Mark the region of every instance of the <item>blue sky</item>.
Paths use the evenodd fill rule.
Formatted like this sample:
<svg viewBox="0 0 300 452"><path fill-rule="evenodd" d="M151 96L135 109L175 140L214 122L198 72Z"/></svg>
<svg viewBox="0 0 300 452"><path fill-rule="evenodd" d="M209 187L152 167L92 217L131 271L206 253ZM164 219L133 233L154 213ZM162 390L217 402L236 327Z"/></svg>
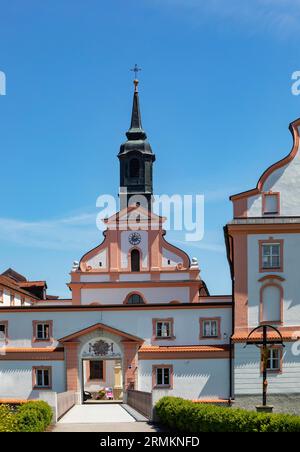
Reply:
<svg viewBox="0 0 300 452"><path fill-rule="evenodd" d="M26 0L12 0L0 6L1 21L0 36L0 70L5 72L7 79L7 96L0 96L0 142L1 164L0 213L0 271L10 266L32 279L47 279L50 293L69 296L66 284L73 261L103 240L95 225L97 197L103 193L117 194L119 171L116 155L129 124L132 95L132 74L129 70L136 62L142 67L140 89L143 124L157 158L155 165L155 193L205 194L205 236L202 242L184 244L184 233L171 232L167 238L199 259L202 275L212 294L230 293L230 283L222 229L232 214L228 195L252 188L265 168L287 154L291 146L288 124L300 115L300 98L291 94L291 74L300 68L298 33L300 13L300 0L209 0L112 0L108 2L96 0Z"/></svg>

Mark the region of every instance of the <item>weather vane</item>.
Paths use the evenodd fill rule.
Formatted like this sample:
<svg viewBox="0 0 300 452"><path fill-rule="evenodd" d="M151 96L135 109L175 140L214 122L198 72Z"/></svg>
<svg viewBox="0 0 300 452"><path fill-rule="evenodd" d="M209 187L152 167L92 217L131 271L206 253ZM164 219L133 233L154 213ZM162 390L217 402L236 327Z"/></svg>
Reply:
<svg viewBox="0 0 300 452"><path fill-rule="evenodd" d="M136 63L135 66L131 69L129 70L132 71L135 73L135 79L137 79L137 76L138 72L142 70L141 67L140 69Z"/></svg>

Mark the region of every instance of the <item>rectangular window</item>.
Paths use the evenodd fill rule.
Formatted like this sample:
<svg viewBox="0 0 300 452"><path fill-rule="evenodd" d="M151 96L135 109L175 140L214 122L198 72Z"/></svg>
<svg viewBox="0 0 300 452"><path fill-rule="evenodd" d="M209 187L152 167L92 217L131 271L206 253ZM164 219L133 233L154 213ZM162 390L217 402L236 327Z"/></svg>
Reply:
<svg viewBox="0 0 300 452"><path fill-rule="evenodd" d="M263 214L266 215L275 215L279 214L279 193L266 193L264 194L263 195Z"/></svg>
<svg viewBox="0 0 300 452"><path fill-rule="evenodd" d="M11 293L10 296L10 306L14 306L15 304L15 297L14 293Z"/></svg>
<svg viewBox="0 0 300 452"><path fill-rule="evenodd" d="M200 318L200 339L209 338L220 338L221 323L221 319L219 318Z"/></svg>
<svg viewBox="0 0 300 452"><path fill-rule="evenodd" d="M171 337L172 333L171 332L171 322L169 321L157 321L156 324L156 337L161 338L166 338Z"/></svg>
<svg viewBox="0 0 300 452"><path fill-rule="evenodd" d="M261 248L262 256L262 268L265 269L279 269L281 266L281 244L279 243L263 243Z"/></svg>
<svg viewBox="0 0 300 452"><path fill-rule="evenodd" d="M47 367L38 367L33 369L34 375L34 388L43 389L47 389L51 388L51 368Z"/></svg>
<svg viewBox="0 0 300 452"><path fill-rule="evenodd" d="M217 325L217 321L213 320L214 321L204 321L203 324L203 332L204 337L214 337L218 336L218 332L217 329L218 329Z"/></svg>
<svg viewBox="0 0 300 452"><path fill-rule="evenodd" d="M90 366L90 379L101 380L105 379L104 378L104 364L103 360L99 361L91 361L89 362Z"/></svg>
<svg viewBox="0 0 300 452"><path fill-rule="evenodd" d="M37 323L36 326L36 339L39 340L49 340L50 338L50 325L46 323Z"/></svg>
<svg viewBox="0 0 300 452"><path fill-rule="evenodd" d="M1 304L4 303L4 293L2 289L0 289L0 302Z"/></svg>
<svg viewBox="0 0 300 452"><path fill-rule="evenodd" d="M162 368L157 367L159 368L156 368L156 386L170 386L170 368L166 367Z"/></svg>
<svg viewBox="0 0 300 452"><path fill-rule="evenodd" d="M267 369L267 370L272 371L280 371L281 369L281 350L278 348L271 348L268 350Z"/></svg>

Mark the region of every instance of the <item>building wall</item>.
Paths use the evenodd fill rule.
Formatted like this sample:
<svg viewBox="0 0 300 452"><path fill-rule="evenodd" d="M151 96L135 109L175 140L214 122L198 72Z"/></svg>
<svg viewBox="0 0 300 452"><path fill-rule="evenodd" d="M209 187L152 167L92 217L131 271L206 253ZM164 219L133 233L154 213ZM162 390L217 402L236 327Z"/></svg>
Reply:
<svg viewBox="0 0 300 452"><path fill-rule="evenodd" d="M5 306L11 306L12 305L11 300L11 293L14 293L14 299L13 305L16 306L21 306L21 298L22 298L20 294L13 292L15 291L9 291L11 290L5 288L3 289L3 293L2 302L0 303L0 307ZM32 304L30 299L29 298L24 296L24 304L25 306L29 306Z"/></svg>
<svg viewBox="0 0 300 452"><path fill-rule="evenodd" d="M285 326L295 326L300 325L300 308L299 285L299 261L300 239L300 234L262 234L248 235L248 301L249 327L254 327L258 325L259 321L260 289L265 283L258 280L267 274L276 275L280 275L285 281L275 282L283 288L284 301L283 318ZM264 272L259 272L259 240L269 240L270 236L275 240L283 239L283 272L274 271Z"/></svg>
<svg viewBox="0 0 300 452"><path fill-rule="evenodd" d="M101 304L123 304L128 294L133 292L137 292L143 295L144 298L147 303L167 303L174 300L177 300L184 303L190 302L190 291L189 287L166 287L148 288L130 287L132 288L96 289L85 288L81 290L81 304L85 305L97 302Z"/></svg>
<svg viewBox="0 0 300 452"><path fill-rule="evenodd" d="M263 185L263 191L267 192L271 191L280 193L280 216L300 216L300 185L299 181L300 167L300 154L299 149L294 159L284 166L272 172ZM262 195L260 194L249 197L247 201L248 213L248 217L258 217L262 216ZM299 132L299 126L298 128L298 134Z"/></svg>
<svg viewBox="0 0 300 452"><path fill-rule="evenodd" d="M138 389L142 391L152 392L152 365L169 364L173 365L173 389L153 389L153 395L156 401L165 396L176 396L188 399L208 399L229 398L229 360L225 359L188 359L184 360L147 360L139 361L139 367L138 371L139 379Z"/></svg>
<svg viewBox="0 0 300 452"><path fill-rule="evenodd" d="M63 392L66 390L65 379L65 363L62 361L42 361L1 361L0 370L0 398L26 399L31 398L38 398L39 394L44 392L41 390L33 390L32 368L36 366L52 366L52 391L57 392Z"/></svg>
<svg viewBox="0 0 300 452"><path fill-rule="evenodd" d="M235 364L234 368L235 378L235 395L257 394L258 395L262 394L262 375L260 367L260 350L254 345L250 345L244 348L244 344L235 344ZM298 347L291 343L285 343L285 347L283 351L282 372L276 373L269 372L268 377L268 394L277 394L288 393L286 394L300 393L300 363Z"/></svg>
<svg viewBox="0 0 300 452"><path fill-rule="evenodd" d="M156 345L193 345L208 344L215 345L219 343L228 343L231 332L231 310L230 306L228 308L182 309L171 308L167 309L147 310L143 309L139 310L97 310L99 309L84 311L48 311L44 312L26 311L13 311L0 314L2 320L8 320L9 347L40 347L52 345L54 346L58 345L57 340L78 331L91 326L97 323L102 323L133 335L144 339L146 344L152 344L152 340L153 330L152 319L158 319L173 318L175 339L171 340L154 341ZM39 321L53 320L53 335L55 340L53 344L45 343L32 343L32 338L33 330L32 323L34 320ZM199 321L200 317L213 318L217 316L221 318L221 338L208 340L199 339L200 329L200 325Z"/></svg>

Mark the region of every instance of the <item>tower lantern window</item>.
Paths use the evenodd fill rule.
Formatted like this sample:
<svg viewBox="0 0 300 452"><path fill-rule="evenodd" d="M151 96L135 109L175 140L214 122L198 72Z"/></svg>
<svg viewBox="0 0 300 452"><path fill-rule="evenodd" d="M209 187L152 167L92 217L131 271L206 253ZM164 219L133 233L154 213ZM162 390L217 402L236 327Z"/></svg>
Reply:
<svg viewBox="0 0 300 452"><path fill-rule="evenodd" d="M135 158L130 161L130 169L129 174L130 172L130 177L135 178L139 177L140 167L140 163L138 159L136 158Z"/></svg>

